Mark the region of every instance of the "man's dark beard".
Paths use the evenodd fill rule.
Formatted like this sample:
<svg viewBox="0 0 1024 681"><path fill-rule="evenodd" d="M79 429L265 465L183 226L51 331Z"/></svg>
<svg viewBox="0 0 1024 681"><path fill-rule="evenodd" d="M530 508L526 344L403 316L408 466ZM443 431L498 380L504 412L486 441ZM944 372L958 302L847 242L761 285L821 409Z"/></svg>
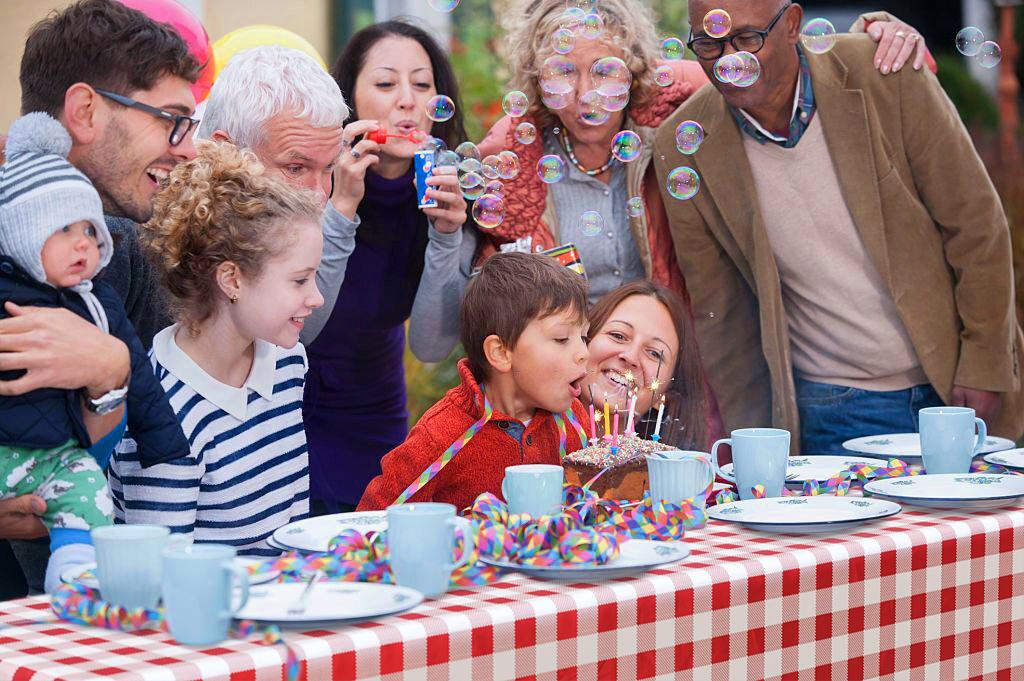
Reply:
<svg viewBox="0 0 1024 681"><path fill-rule="evenodd" d="M143 207L132 201L131 187L135 184L128 181L127 175L131 170L125 167L129 160L128 156L131 152L132 146L128 135L115 116L111 121L102 139L97 142L89 155L79 160L78 167L93 183L100 197L105 214L117 217L124 217L141 224L149 220L153 212L152 203L147 201Z"/></svg>

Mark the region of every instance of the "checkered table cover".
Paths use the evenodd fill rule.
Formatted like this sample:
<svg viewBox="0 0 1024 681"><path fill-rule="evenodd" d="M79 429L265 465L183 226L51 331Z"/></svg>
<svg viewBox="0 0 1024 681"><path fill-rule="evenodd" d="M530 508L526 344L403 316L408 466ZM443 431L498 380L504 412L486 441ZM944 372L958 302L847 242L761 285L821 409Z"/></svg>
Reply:
<svg viewBox="0 0 1024 681"><path fill-rule="evenodd" d="M285 632L288 641L303 660L303 677L315 681L331 679L710 679L1022 679L1024 668L1024 506L988 512L931 511L906 507L899 516L828 535L768 535L717 522L686 537L693 553L685 562L637 576L598 583L549 582L512 575L489 587L456 590L400 615L329 631ZM56 622L43 597L0 603L0 679L73 681L97 678L143 680L201 679L259 681L283 678L283 648L234 639L210 648L181 647L159 632L125 634Z"/></svg>

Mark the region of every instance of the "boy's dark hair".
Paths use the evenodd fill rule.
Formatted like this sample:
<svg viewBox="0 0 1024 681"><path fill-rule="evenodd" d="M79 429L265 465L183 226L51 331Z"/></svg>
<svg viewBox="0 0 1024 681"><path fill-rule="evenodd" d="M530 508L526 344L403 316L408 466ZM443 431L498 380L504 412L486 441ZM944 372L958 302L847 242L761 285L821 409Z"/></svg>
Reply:
<svg viewBox="0 0 1024 681"><path fill-rule="evenodd" d="M460 336L473 375L479 381L486 380L490 372L490 366L484 353L483 342L490 335L497 335L507 347L514 348L525 328L531 321L564 311L572 311L583 321L587 315L587 282L582 276L566 268L548 255L511 252L495 254L487 260L476 277L469 283L460 311Z"/></svg>
<svg viewBox="0 0 1024 681"><path fill-rule="evenodd" d="M81 0L60 11L55 11L32 27L26 42L20 67L21 113L43 111L56 118L63 110L66 92L74 83L84 82L94 87L126 95L138 90L150 90L164 75L174 75L194 83L201 66L189 52L186 42L168 25L157 23L142 13L113 0Z"/></svg>

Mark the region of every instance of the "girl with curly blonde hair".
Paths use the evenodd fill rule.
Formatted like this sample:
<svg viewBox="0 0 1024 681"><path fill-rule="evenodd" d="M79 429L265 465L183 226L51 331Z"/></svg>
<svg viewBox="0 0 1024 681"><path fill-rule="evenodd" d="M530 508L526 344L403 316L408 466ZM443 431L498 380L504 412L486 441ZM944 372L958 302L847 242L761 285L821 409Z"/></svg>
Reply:
<svg viewBox="0 0 1024 681"><path fill-rule="evenodd" d="M301 407L307 360L299 338L305 318L324 301L314 282L323 246L319 203L312 194L265 176L255 156L226 143L197 142L198 158L177 166L156 199L153 219L142 227L140 238L171 296L177 323L156 334L151 353L152 364L191 445L189 457L144 468L134 453L118 452L110 468L116 515L125 522L165 525L200 541L233 544L242 555L277 554L265 541L274 529L308 515L308 461Z"/></svg>

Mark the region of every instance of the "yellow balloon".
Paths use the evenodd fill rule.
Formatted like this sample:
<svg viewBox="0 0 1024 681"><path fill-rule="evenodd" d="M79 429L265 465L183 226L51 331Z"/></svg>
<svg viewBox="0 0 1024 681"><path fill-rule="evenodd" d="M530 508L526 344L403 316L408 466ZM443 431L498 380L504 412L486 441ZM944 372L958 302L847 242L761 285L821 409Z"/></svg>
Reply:
<svg viewBox="0 0 1024 681"><path fill-rule="evenodd" d="M253 25L233 30L213 43L213 48L216 71L215 79L233 56L239 52L255 47L267 45L277 45L298 50L312 57L327 71L327 65L314 47L306 40L297 34L282 28L270 25Z"/></svg>

